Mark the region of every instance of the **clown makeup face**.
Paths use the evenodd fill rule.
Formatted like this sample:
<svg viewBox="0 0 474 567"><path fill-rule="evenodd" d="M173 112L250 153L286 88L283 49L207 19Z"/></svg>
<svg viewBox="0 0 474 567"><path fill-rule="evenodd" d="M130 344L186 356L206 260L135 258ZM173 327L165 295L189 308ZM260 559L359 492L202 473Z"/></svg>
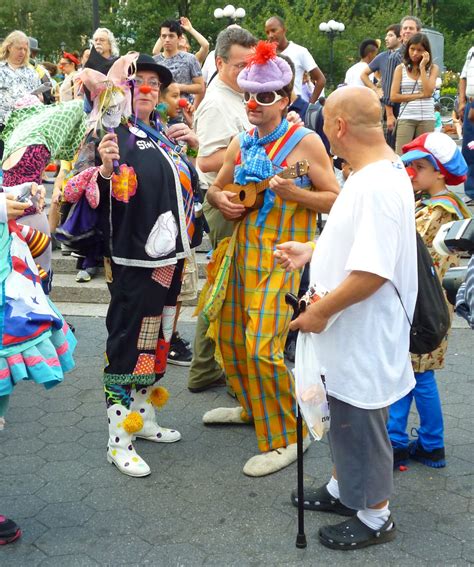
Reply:
<svg viewBox="0 0 474 567"><path fill-rule="evenodd" d="M149 122L150 116L159 100L159 86L156 89L157 80L159 85L159 78L156 72L150 71L138 71L136 77L143 86L134 88L133 101L133 107L135 114L139 119L148 124Z"/></svg>
<svg viewBox="0 0 474 567"><path fill-rule="evenodd" d="M246 102L246 110L250 123L258 127L260 136L262 136L272 131L278 126L282 119L283 113L289 102L288 97L277 94L273 103L263 105L259 104L256 95L247 94L248 102Z"/></svg>
<svg viewBox="0 0 474 567"><path fill-rule="evenodd" d="M422 159L414 160L410 165L416 174L412 179L413 188L415 192L426 191L433 195L437 193L444 188L444 178L438 169L437 171L429 159Z"/></svg>

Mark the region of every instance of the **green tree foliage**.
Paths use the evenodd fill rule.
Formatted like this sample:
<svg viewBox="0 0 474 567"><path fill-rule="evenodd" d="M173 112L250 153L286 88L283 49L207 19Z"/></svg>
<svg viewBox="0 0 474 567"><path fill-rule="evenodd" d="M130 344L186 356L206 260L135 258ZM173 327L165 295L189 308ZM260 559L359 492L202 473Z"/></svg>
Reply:
<svg viewBox="0 0 474 567"><path fill-rule="evenodd" d="M469 0L243 0L233 5L245 7L247 15L242 24L259 37L264 38L264 23L269 16L276 14L284 18L287 24L289 38L308 47L325 74L329 71L329 41L327 35L319 31L319 23L333 19L344 22L347 29L334 40L334 78L336 83L342 80L346 69L358 59L357 46L365 37L384 38L386 26L397 22L412 9L414 13L419 15L427 26L431 26L445 34L445 63L447 68L457 71L461 69L466 52L472 44L472 30L474 26L474 2ZM160 22L186 14L198 30L213 44L218 33L229 22L213 18L214 9L227 3L220 0L99 0L101 25L111 28L118 38L123 51L134 49L150 52L158 36ZM62 41L68 50L78 49L85 45L92 32L92 0L0 0L0 37L15 29L21 29L38 38L45 58L56 58Z"/></svg>

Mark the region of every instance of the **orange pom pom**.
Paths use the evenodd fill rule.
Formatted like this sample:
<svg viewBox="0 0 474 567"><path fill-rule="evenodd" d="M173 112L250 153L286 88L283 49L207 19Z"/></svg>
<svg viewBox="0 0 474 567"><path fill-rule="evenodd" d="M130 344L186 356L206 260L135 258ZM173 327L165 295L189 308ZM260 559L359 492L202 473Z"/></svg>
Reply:
<svg viewBox="0 0 474 567"><path fill-rule="evenodd" d="M143 424L144 424L142 416L137 412L131 412L125 419L123 422L123 427L125 431L131 434L135 433L139 431L143 428Z"/></svg>
<svg viewBox="0 0 474 567"><path fill-rule="evenodd" d="M262 40L257 43L254 53L247 59L248 65L254 64L258 64L262 65L266 63L270 60L276 58L277 54L277 45L278 44Z"/></svg>
<svg viewBox="0 0 474 567"><path fill-rule="evenodd" d="M158 387L153 388L150 394L150 399L153 406L158 407L163 407L167 402L169 398L169 393L167 389L161 386L156 386Z"/></svg>

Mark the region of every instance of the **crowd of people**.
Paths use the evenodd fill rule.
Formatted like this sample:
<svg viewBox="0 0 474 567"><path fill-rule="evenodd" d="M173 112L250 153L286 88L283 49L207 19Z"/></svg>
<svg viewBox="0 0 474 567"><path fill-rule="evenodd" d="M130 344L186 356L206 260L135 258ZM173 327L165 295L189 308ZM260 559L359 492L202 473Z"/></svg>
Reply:
<svg viewBox="0 0 474 567"><path fill-rule="evenodd" d="M168 363L189 367L188 389L193 395L224 386L238 404L208 409L203 424L252 425L260 452L247 460L242 472L250 477L268 476L297 460L295 383L288 362L287 334L311 333L311 345L324 368L331 418L329 437L334 468L331 479L318 489L304 490L304 507L348 517L343 522L320 528L319 539L325 547L346 550L387 542L396 537L396 525L388 507L393 487L393 470L412 459L434 468L446 466L441 406L434 371L443 367L448 335L430 352L410 356L410 334L418 288L416 231L427 245L440 280L460 259L455 255L439 257L432 245L441 225L472 216L467 206L474 197L474 47L468 53L459 86L459 114L464 124L462 152L453 139L436 127L434 93L439 71L420 21L411 15L387 27L383 53L378 39L368 38L359 45L359 61L348 69L343 83L325 99L326 77L308 50L288 39L285 23L278 15L267 19L261 40L239 25L231 25L218 34L214 51L187 18L163 21L152 54L130 52L121 56L112 31L99 27L82 53L63 51L57 65L37 62L38 41L17 30L9 34L0 47L0 156L3 174L0 195L1 283L0 324L0 428L4 427L9 398L16 383L28 379L52 388L74 367L75 336L48 296L54 281L51 265L51 242L78 258L77 283L88 283L102 265L110 294L103 380L108 425L107 460L126 476L145 477L152 471L133 445L136 437L160 444L180 441L178 430L158 425L155 409L168 402L169 393L159 384ZM205 287L198 300L196 332L193 347L176 329L182 300L198 297L196 252L206 231L212 246ZM327 291L294 319L285 299L288 293L301 297L316 286ZM52 165L57 172L48 218L44 208L43 171ZM12 542L22 534L15 522L0 515L0 544ZM417 439L410 439L405 430L413 397L421 419ZM465 182L465 201L448 188ZM200 45L192 55L187 33ZM304 451L312 439L305 428ZM324 230L317 220L328 214Z"/></svg>

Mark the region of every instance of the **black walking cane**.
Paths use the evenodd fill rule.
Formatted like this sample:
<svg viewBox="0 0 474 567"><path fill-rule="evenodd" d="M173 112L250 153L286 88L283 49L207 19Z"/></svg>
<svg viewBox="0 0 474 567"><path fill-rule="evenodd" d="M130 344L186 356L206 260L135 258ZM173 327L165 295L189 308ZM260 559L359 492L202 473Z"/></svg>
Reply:
<svg viewBox="0 0 474 567"><path fill-rule="evenodd" d="M298 531L296 539L296 548L306 548L307 544L304 528L304 490L303 467L303 424L301 412L297 402L297 483L298 505ZM297 317L300 312L300 308L299 299L294 295L290 293L286 293L285 298L286 303L292 307L294 311L294 315Z"/></svg>

